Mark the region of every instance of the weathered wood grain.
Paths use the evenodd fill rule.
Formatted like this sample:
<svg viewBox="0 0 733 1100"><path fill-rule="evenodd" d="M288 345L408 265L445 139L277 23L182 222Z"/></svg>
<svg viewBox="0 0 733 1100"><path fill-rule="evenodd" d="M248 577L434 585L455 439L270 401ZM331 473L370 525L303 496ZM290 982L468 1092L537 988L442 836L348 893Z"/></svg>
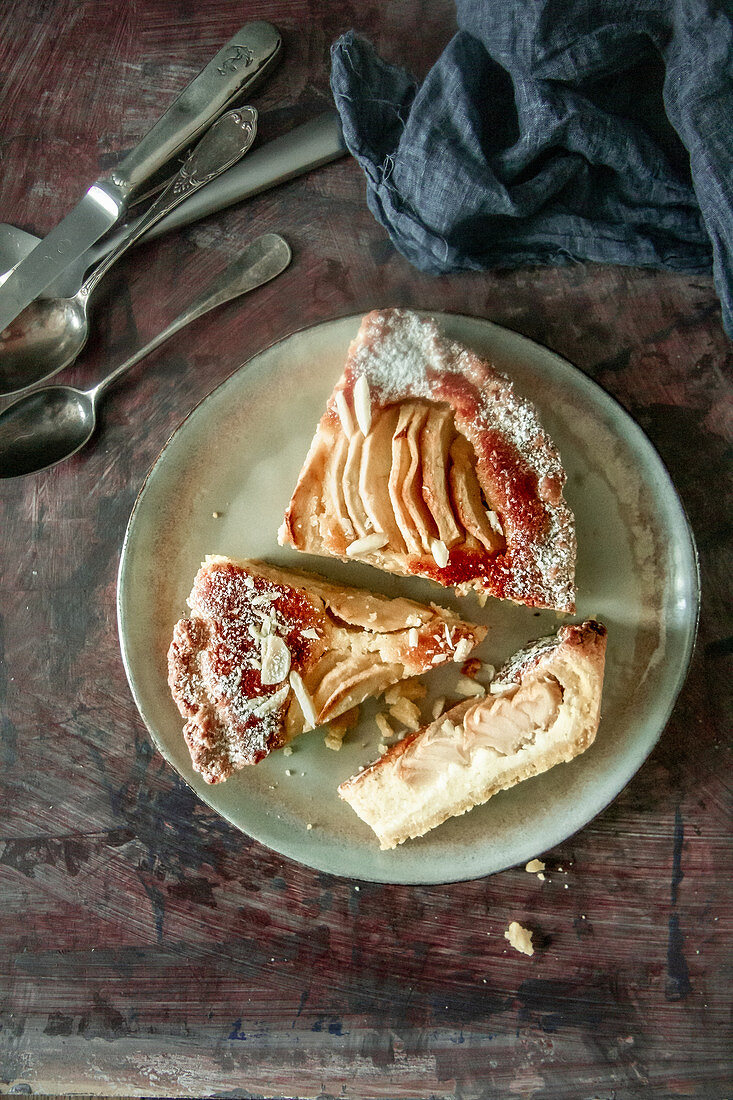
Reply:
<svg viewBox="0 0 733 1100"><path fill-rule="evenodd" d="M726 740L730 727L730 354L711 280L596 265L431 279L413 270L393 249L365 206L362 174L346 159L171 237L141 248L115 269L85 357L66 376L86 384L174 316L253 233L277 229L291 241L296 259L283 278L203 321L142 364L108 399L94 443L75 459L47 473L0 485L0 1090L160 1095L532 1098L536 1099L730 1096L727 951L731 909ZM244 838L195 799L152 749L131 700L118 651L114 582L122 534L142 478L170 433L198 400L252 354L298 327L388 303L457 311L489 318L550 346L599 381L632 412L657 446L681 494L698 542L704 597L697 651L688 680L657 750L615 802L583 831L547 855L546 883L518 869L475 882L426 889L354 884L302 868ZM11 0L0 9L0 218L44 234L96 175L135 143L167 102L244 20L270 18L286 34L286 64L257 98L263 134L278 133L328 103L328 45L351 25L372 37L387 55L423 73L452 32L452 4L412 0L353 4L163 0ZM511 952L502 933L511 918L533 927L540 948L531 960Z"/></svg>

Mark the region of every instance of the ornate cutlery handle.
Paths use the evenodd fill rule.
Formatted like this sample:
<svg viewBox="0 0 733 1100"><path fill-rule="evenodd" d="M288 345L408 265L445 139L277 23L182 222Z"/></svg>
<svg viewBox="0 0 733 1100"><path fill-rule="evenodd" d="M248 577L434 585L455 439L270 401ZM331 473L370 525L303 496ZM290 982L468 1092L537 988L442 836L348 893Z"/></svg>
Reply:
<svg viewBox="0 0 733 1100"><path fill-rule="evenodd" d="M109 269L144 233L185 199L238 161L250 147L256 135L258 112L252 107L246 106L229 112L221 117L208 131L188 157L177 174L139 221L133 222L119 242L100 263L86 280L80 292L88 297Z"/></svg>
<svg viewBox="0 0 733 1100"><path fill-rule="evenodd" d="M282 39L276 28L267 21L247 23L215 56L182 93L142 140L109 175L109 182L127 198L168 162L201 135L238 95L248 90L272 68L280 56Z"/></svg>

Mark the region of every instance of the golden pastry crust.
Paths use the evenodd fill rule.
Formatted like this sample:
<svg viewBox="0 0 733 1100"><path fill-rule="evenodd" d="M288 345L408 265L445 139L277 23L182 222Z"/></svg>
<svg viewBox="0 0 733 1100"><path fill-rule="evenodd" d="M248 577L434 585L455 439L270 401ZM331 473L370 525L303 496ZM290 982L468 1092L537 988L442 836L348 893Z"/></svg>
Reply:
<svg viewBox="0 0 733 1100"><path fill-rule="evenodd" d="M392 309L367 314L349 350L343 376L336 385L313 440L280 530L279 541L304 552L358 559L395 574L426 576L462 594L470 590L532 606L574 612L575 520L562 495L566 475L554 444L541 426L535 407L517 395L511 381L471 350L444 339L433 321L406 310Z"/></svg>
<svg viewBox="0 0 733 1100"><path fill-rule="evenodd" d="M243 766L254 764L304 730L328 722L404 678L418 675L446 661L461 660L485 637L486 628L466 623L451 611L401 598L393 599L334 584L317 575L281 569L259 562L209 557L199 569L189 601L191 616L176 623L168 655L169 687L185 723L183 731L195 769L210 783L220 782Z"/></svg>
<svg viewBox="0 0 733 1100"><path fill-rule="evenodd" d="M342 783L338 793L377 834L382 850L391 848L481 804L498 792L584 752L594 740L599 722L606 647L606 627L592 619L580 625L563 626L555 637L543 639L520 651L497 674L484 699L466 699L427 726L403 738L370 767Z"/></svg>

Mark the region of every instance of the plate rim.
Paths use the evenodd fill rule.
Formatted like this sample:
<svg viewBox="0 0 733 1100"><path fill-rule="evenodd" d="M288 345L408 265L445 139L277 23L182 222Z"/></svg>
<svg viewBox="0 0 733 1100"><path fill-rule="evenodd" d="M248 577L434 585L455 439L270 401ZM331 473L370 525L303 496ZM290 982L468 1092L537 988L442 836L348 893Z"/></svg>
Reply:
<svg viewBox="0 0 733 1100"><path fill-rule="evenodd" d="M295 328L270 341L231 371L196 402L171 432L145 473L128 518L120 551L116 582L116 612L119 646L128 686L140 718L154 746L180 781L205 805L241 834L279 856L299 866L342 880L411 887L451 884L482 879L520 865L521 861L507 864L490 871L482 870L444 877L387 878L328 870L282 850L247 831L224 810L214 805L178 771L143 707L131 670L124 630L123 587L131 532L150 479L170 445L186 424L210 398L257 359L279 345L301 334L347 321L357 324L370 310L333 317ZM559 826L558 836L550 835L544 852L573 837L604 812L635 778L658 744L665 730L689 675L698 640L702 591L699 553L693 528L683 501L659 450L637 420L613 394L569 360L537 341L489 319L452 310L428 310L411 307L401 307L423 316L436 318L447 317L487 326L551 357L562 371L580 378L585 386L611 405L619 417L631 424L638 437L651 451L684 521L683 527L692 568L690 589L694 599L694 613L685 630L685 646L674 685L653 739L637 765L621 786L569 832Z"/></svg>

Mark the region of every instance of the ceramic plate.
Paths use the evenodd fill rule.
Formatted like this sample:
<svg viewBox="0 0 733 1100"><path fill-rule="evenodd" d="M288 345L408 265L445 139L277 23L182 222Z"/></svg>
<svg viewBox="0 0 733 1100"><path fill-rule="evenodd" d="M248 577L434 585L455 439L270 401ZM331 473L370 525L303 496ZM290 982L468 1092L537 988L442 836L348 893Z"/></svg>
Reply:
<svg viewBox="0 0 733 1100"><path fill-rule="evenodd" d="M403 883L440 883L486 875L527 860L563 841L605 807L637 771L664 729L688 667L696 629L698 598L696 555L686 518L665 468L644 433L612 398L568 363L533 342L483 320L442 314L436 319L447 334L477 349L513 378L520 393L534 401L569 473L565 494L576 515L578 543L578 620L593 615L607 624L609 636L602 720L595 744L582 756L496 796L483 806L389 852L381 852L372 832L335 793L340 782L378 755L373 703L363 708L361 722L337 753L325 746L323 729L298 737L291 757L278 753L216 786L209 786L191 769L180 717L168 692L166 655L174 623L187 612L185 600L205 554L261 558L319 572L334 579L386 593L442 602L491 627L478 655L496 666L529 640L557 630L557 616L493 600L482 610L472 597L457 600L427 580L390 577L365 565L312 558L278 547L276 533L325 402L341 372L348 344L358 329L360 317L347 317L296 333L255 357L210 394L174 433L149 474L132 513L123 547L118 586L118 615L122 653L134 699L158 749L204 801L242 831L280 853L323 871L359 879ZM433 674L429 699L450 693L460 670L455 666Z"/></svg>

